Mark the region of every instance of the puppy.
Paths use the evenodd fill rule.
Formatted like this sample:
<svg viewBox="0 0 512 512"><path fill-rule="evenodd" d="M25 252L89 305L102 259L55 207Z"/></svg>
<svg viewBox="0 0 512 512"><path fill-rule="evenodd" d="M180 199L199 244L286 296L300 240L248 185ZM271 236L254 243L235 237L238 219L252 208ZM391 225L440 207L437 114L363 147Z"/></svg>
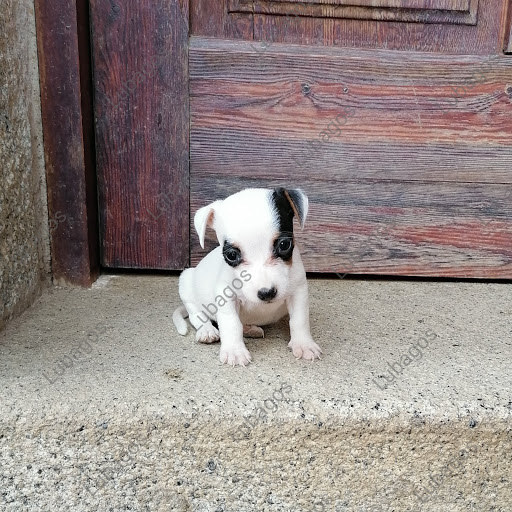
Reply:
<svg viewBox="0 0 512 512"><path fill-rule="evenodd" d="M321 350L310 335L308 289L305 271L293 234L293 217L297 218L303 230L308 210L308 199L302 190L277 188L273 190L265 189L246 189L202 208L195 214L194 225L203 248L207 225L215 230L220 246L209 253L196 267L184 271L179 278L179 292L183 305L173 313L173 321L179 333L184 336L187 332L187 315L196 330L196 340L203 343L211 343L221 339L220 358L222 363L245 366L251 361L251 356L244 343L243 337L263 337L264 333L261 327L275 322L288 313L291 336L290 347L295 357L311 360L320 358Z"/></svg>

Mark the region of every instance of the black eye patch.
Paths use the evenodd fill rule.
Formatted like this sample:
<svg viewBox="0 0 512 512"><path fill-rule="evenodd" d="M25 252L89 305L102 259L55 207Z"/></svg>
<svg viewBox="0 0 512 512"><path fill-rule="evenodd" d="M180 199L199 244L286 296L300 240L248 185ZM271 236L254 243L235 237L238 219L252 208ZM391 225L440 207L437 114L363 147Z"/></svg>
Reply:
<svg viewBox="0 0 512 512"><path fill-rule="evenodd" d="M239 265L242 261L242 257L240 249L233 245L227 241L225 241L223 247L223 255L224 259L229 266L235 267Z"/></svg>
<svg viewBox="0 0 512 512"><path fill-rule="evenodd" d="M286 261L291 259L294 247L293 238L288 236L280 236L275 240L274 244L273 253L275 258L280 258Z"/></svg>

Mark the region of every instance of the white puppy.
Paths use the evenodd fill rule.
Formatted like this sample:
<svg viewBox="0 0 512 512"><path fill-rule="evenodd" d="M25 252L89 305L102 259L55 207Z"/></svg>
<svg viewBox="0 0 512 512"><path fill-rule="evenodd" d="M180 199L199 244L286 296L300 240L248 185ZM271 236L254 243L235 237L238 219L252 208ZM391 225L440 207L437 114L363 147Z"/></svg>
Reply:
<svg viewBox="0 0 512 512"><path fill-rule="evenodd" d="M308 289L305 271L298 248L293 238L293 216L297 217L303 229L308 209L308 199L301 190L272 189L247 189L204 207L195 213L194 224L203 248L207 225L215 230L220 246L209 253L196 267L184 271L179 278L179 294L184 305L174 312L173 321L179 333L184 336L187 332L186 315L196 329L196 340L203 343L209 343L221 340L220 359L223 363L246 366L251 360L251 356L244 343L243 337L263 337L264 333L260 326L274 323L288 313L291 336L290 347L295 357L313 360L320 357L321 349L313 340L310 333ZM218 330L211 322L218 324Z"/></svg>

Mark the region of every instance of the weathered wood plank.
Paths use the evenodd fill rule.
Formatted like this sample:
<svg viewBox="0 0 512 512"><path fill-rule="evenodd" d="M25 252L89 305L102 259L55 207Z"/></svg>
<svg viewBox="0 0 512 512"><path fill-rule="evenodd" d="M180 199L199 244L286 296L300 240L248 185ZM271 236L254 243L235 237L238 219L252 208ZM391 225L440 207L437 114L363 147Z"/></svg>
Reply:
<svg viewBox="0 0 512 512"><path fill-rule="evenodd" d="M209 172L212 168L220 175L238 174L240 169L263 178L292 176L325 175L334 181L350 179L372 179L512 183L512 99L506 94L507 84L512 82L512 62L505 57L492 59L473 56L450 57L418 53L399 54L387 51L334 50L327 48L313 50L290 45L272 45L264 52L257 52L245 43L209 41L206 48L203 41L193 38L190 55L192 126L192 160L194 172Z"/></svg>
<svg viewBox="0 0 512 512"><path fill-rule="evenodd" d="M46 167L53 277L55 281L88 287L99 275L99 260L95 171L94 167L91 112L92 104L90 86L89 49L87 12L82 0L67 2L57 0L50 2L35 0L37 30L45 161Z"/></svg>
<svg viewBox="0 0 512 512"><path fill-rule="evenodd" d="M102 264L108 267L179 269L187 265L189 260L188 175L189 122L188 111L188 0L151 2L147 0L118 5L94 0L91 3L95 76L95 99L97 158L101 220Z"/></svg>
<svg viewBox="0 0 512 512"><path fill-rule="evenodd" d="M473 143L458 139L454 142L421 144L415 143L388 143L382 140L367 142L363 141L347 142L342 135L321 146L318 151L312 150L311 139L297 139L262 136L258 133L242 132L235 127L223 129L210 128L206 129L194 127L192 141L192 164L194 173L207 173L214 169L217 176L237 175L242 168L244 173L265 179L285 179L288 175L300 181L309 177L328 175L332 183L358 179L403 181L512 183L512 152L511 147Z"/></svg>
<svg viewBox="0 0 512 512"><path fill-rule="evenodd" d="M247 176L229 177L218 176L214 173L197 175L193 171L191 182L191 213L215 199L221 198L247 187L301 186L307 193L311 204L304 233L296 227L296 234L307 271L367 274L512 279L512 186L482 184L377 182L352 181L334 185L329 181L316 179L312 177L298 180L255 179ZM200 249L197 236L192 227L192 264L196 265L206 253L218 244L213 232L208 229L205 250Z"/></svg>

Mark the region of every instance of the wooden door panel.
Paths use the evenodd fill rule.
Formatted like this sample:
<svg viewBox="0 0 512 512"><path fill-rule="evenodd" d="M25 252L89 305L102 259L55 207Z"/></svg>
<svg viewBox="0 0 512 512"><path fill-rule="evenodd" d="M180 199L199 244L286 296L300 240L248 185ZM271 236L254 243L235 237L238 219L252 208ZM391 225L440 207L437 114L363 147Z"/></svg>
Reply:
<svg viewBox="0 0 512 512"><path fill-rule="evenodd" d="M230 0L230 12L252 12L257 13L295 15L300 16L375 20L384 21L396 21L422 23L447 23L475 25L477 21L478 5L478 0L322 0L257 0L253 1L235 0Z"/></svg>
<svg viewBox="0 0 512 512"><path fill-rule="evenodd" d="M251 43L192 38L190 52L191 144L191 207L202 206L211 198L224 196L223 187L234 191L250 184L299 185L322 200L317 219L312 211L313 236L303 241L308 270L346 272L345 258L358 259L356 271L395 274L512 277L510 251L512 225L510 193L512 184L512 101L507 92L512 80L512 63L505 57L492 59L479 56L451 56L422 53L321 48L275 44L258 53ZM387 262L365 262L356 244L346 240L362 230L385 221L399 237L388 239L388 249L397 248ZM496 223L499 235L489 235L489 226L482 219L482 211ZM197 261L203 254L193 236L192 261ZM466 92L455 102L454 86L467 85ZM343 123L331 124L340 113L351 113ZM408 250L401 238L411 228ZM383 242L377 237L369 247L374 249ZM337 212L340 202L346 201L342 214ZM436 244L425 234L435 233ZM323 243L325 251L314 250Z"/></svg>
<svg viewBox="0 0 512 512"><path fill-rule="evenodd" d="M399 9L392 15L385 17L367 15L363 13L359 16L350 15L345 19L324 18L316 14L312 17L274 15L254 12L254 41L265 41L267 45L274 42L324 46L336 46L358 48L376 48L407 51L422 51L432 53L487 55L501 53L504 45L503 35L507 6L506 0L488 0L479 4L477 12L472 10L470 14L439 11L414 11ZM395 14L401 18L392 19Z"/></svg>
<svg viewBox="0 0 512 512"><path fill-rule="evenodd" d="M187 69L188 27L188 2L148 1L133 1L117 5L99 0L91 0L91 11L94 73L97 160L102 258L102 264L108 267L179 269L187 265L189 260L188 199L188 74Z"/></svg>

